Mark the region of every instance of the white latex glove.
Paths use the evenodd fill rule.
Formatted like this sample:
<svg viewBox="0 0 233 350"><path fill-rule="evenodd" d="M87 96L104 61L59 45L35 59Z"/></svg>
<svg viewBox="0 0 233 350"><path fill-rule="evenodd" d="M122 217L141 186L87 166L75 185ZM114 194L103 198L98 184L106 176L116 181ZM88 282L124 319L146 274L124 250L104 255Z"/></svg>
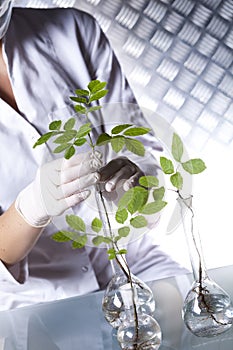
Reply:
<svg viewBox="0 0 233 350"><path fill-rule="evenodd" d="M108 192L112 192L116 190L118 186L122 187L124 191L126 191L135 186L138 185L139 178L144 175L140 168L126 157L119 157L114 159L104 166L99 170L100 178L101 182L105 183L105 190Z"/></svg>
<svg viewBox="0 0 233 350"><path fill-rule="evenodd" d="M101 158L102 156L100 152L94 151L96 152L81 153L67 160L63 158L57 159L45 164L38 169L35 180L20 192L15 202L15 207L27 223L28 222L31 226L38 227L42 227L47 225L53 216L61 215L64 211L86 199L90 194L88 187L94 184L99 180L100 176L96 171L102 165Z"/></svg>

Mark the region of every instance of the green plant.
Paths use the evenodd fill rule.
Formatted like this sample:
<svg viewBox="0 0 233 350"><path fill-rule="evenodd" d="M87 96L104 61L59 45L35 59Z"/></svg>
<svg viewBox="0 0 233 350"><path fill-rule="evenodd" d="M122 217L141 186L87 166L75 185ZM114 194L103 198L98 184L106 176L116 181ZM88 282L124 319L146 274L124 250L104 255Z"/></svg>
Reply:
<svg viewBox="0 0 233 350"><path fill-rule="evenodd" d="M107 251L109 259L117 258L117 255L126 253L126 249L119 249L117 244L120 239L128 236L131 228L141 228L147 226L147 215L151 215L160 211L168 204L163 200L165 191L165 187L159 187L159 180L154 176L145 176L140 177L138 186L133 187L126 192L119 201L115 215L115 219L118 224L123 226L118 228L117 234L113 233L108 217L107 211L105 211L108 224L109 236L103 232L103 225L101 219L97 217L93 218L90 232L87 231L86 225L82 218L76 215L66 215L66 221L71 230L61 230L53 235L53 239L60 242L72 241L73 248L82 248L87 244L88 236L92 238L92 243L96 246L105 243L112 247ZM102 108L99 104L99 100L107 95L106 82L102 82L98 80L93 80L88 84L87 89L79 89L75 90L76 96L70 97L74 104L75 111L83 116L84 124L76 130L76 120L73 116L62 124L62 120L56 120L49 124L49 131L40 137L33 146L35 147L44 143L52 138L53 142L56 146L53 150L54 153L60 153L64 152L64 157L67 159L71 158L80 147L87 143L93 151L98 147L109 144L116 153L120 152L125 148L129 151L139 156L144 156L145 150L143 143L135 138L151 132L149 128L127 124L121 124L113 127L110 134L106 133L100 134L95 142L91 136L92 126L88 118L89 114ZM204 163L200 158L190 160L183 162L182 159L184 148L182 141L178 135L174 132L171 150L173 161L161 155L160 160L161 169L165 175L170 175L170 182L175 188L178 196L182 198L181 192L183 185L183 178L179 170L179 167L190 174L197 174L201 172L206 168ZM104 199L101 192L97 187L104 207Z"/></svg>
<svg viewBox="0 0 233 350"><path fill-rule="evenodd" d="M147 226L147 220L145 215L150 215L158 212L167 204L163 199L165 188L158 188L159 182L157 178L153 176L142 176L139 181L139 185L132 188L125 193L119 202L115 217L117 223L121 225L118 230L117 234L113 233L108 217L107 210L105 214L107 218L109 235L107 237L103 230L103 225L101 219L96 217L92 219L91 231L87 233L87 228L85 223L82 218L76 215L66 215L66 221L71 230L63 230L58 232L53 235L53 239L60 242L72 241L73 248L81 248L85 246L89 237L92 237L92 243L96 246L105 243L111 246L108 252L109 259L117 258L117 255L126 253L126 249L119 249L117 244L120 239L128 236L130 232L130 228L141 228ZM108 92L105 88L107 83L94 80L89 83L86 89L78 89L75 91L76 95L70 98L75 102L74 108L79 114L83 115L84 124L76 130L76 121L74 117L69 118L63 125L61 120L56 120L49 124L49 131L40 137L34 145L34 148L46 142L51 138L56 146L53 150L54 153L60 153L64 152L64 157L67 159L71 158L82 145L88 143L91 149L94 150L98 147L109 144L116 153L122 151L124 147L129 151L139 156L144 156L145 150L143 143L135 138L149 133L150 129L141 126L137 126L130 124L123 124L113 127L110 134L104 133L100 134L95 142L91 136L92 126L88 118L89 113L99 110L103 107L99 105L92 106L93 102L98 103L101 98L105 96ZM99 193L104 207L104 199L100 190Z"/></svg>
<svg viewBox="0 0 233 350"><path fill-rule="evenodd" d="M67 159L71 158L82 145L88 143L91 149L94 150L98 147L109 144L116 153L120 152L125 148L129 151L139 156L144 156L145 150L143 143L135 138L151 132L149 128L127 124L123 124L113 127L110 134L106 133L100 134L94 143L91 134L92 126L88 118L89 114L102 108L98 101L107 94L106 83L98 80L93 80L88 84L87 89L79 89L75 90L76 96L70 97L74 104L75 111L82 115L85 123L77 129L75 128L76 120L73 116L62 124L62 120L56 120L49 124L49 131L40 137L33 146L35 147L46 142L52 138L53 142L56 146L53 150L54 153L60 153L64 152L64 157ZM108 251L109 259L113 259L119 254L125 254L127 250L118 248L117 244L120 239L128 236L130 232L130 228L141 228L147 226L147 215L152 215L162 210L167 204L163 199L165 191L165 187L159 187L159 180L154 176L142 176L139 180L139 184L126 192L119 201L117 210L115 216L116 222L121 225L118 230L117 234L113 234L109 220L109 235L104 234L102 221L98 217L93 218L91 226L91 232L87 232L86 224L81 217L74 215L66 215L66 222L72 231L64 230L58 232L53 235L53 239L60 242L72 241L73 248L81 248L85 246L88 240L88 236L92 237L92 243L96 246L105 243L112 246ZM179 170L180 165L187 172L191 174L197 174L201 172L205 169L205 163L200 159L191 159L185 162L182 161L184 147L180 137L174 133L173 136L171 152L174 159L172 160L162 156L160 159L161 168L165 175L170 175L170 182L175 187L178 194L181 198L181 192L183 185L183 178ZM102 203L104 203L104 199L100 193ZM174 162L179 165L175 168ZM105 216L109 217L107 211ZM93 102L97 104L94 107Z"/></svg>
<svg viewBox="0 0 233 350"><path fill-rule="evenodd" d="M113 231L106 206L105 199L99 185L96 185L96 191L104 209L104 226L102 219L98 217L93 217L90 229L80 216L74 215L66 215L66 221L70 229L57 232L51 237L58 242L64 242L71 241L73 249L82 248L88 243L88 237L91 238L93 245L98 246L102 244L107 244L108 248L107 252L109 260L116 259L131 286L134 309L134 313L136 334L138 334L138 318L134 296L134 289L130 269L124 257L128 250L124 249L120 249L118 243L120 240L129 236L131 229L139 229L148 226L147 217L161 211L168 204L164 200L165 188L159 185L159 180L154 176L144 175L140 177L138 185L131 188L123 194L118 203L115 215L115 220L118 225L117 232ZM89 144L90 148L94 151L97 147L109 145L116 154L125 149L141 157L145 155L145 148L142 142L136 138L149 133L151 129L145 127L128 124L124 124L118 125L112 128L110 133L103 133L97 136L97 140L93 140L91 135L92 127L89 117L89 113L96 112L102 108L98 101L107 94L106 83L98 80L93 80L88 84L87 89L77 89L75 92L76 96L71 97L76 112L83 115L84 121L83 125L77 129L75 125L77 120L73 117L69 118L64 124L61 120L56 120L49 124L49 131L40 137L34 145L36 147L46 142L51 138L56 146L53 150L54 153L64 153L64 157L68 159L72 157L78 149L85 144ZM181 168L190 174L197 174L202 172L205 168L204 162L200 159L191 159L187 161L182 161L184 147L180 137L174 132L171 151L173 159L169 159L164 156L160 157L160 163L163 173L170 176L170 181L175 190L180 198L183 198L181 193L183 186L183 178L179 168ZM120 263L119 254L123 258L124 264Z"/></svg>

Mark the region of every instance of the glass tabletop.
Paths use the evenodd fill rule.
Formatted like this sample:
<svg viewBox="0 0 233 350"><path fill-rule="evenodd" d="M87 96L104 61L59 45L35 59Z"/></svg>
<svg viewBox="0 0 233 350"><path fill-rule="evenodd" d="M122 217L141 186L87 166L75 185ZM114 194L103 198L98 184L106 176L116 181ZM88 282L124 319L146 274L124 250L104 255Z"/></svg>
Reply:
<svg viewBox="0 0 233 350"><path fill-rule="evenodd" d="M86 295L53 302L44 303L12 310L0 312L0 350L80 350L120 350L114 331L105 320L101 308L101 303L103 292L98 292ZM233 329L219 336L212 338L200 338L193 335L187 330L182 320L182 307L184 298L191 285L193 275L189 275L184 275L153 281L148 283L153 291L156 302L156 306L155 317L161 326L163 337L162 345L159 350L189 350L193 349L208 350L233 350ZM216 269L210 270L209 275L226 290L233 300L233 284L231 278L233 271L233 266L227 266Z"/></svg>

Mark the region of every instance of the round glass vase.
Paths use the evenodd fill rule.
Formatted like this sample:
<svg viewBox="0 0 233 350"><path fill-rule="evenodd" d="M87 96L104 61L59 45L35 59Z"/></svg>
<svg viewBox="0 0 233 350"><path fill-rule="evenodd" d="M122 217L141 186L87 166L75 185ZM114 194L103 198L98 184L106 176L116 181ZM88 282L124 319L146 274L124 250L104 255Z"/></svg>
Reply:
<svg viewBox="0 0 233 350"><path fill-rule="evenodd" d="M233 309L230 297L218 284L209 277L207 271L204 260L200 237L199 233L196 226L196 220L192 206L192 197L185 198L179 197L178 202L180 207L183 226L189 251L190 260L193 272L194 281L189 292L188 292L183 305L183 320L188 329L195 335L199 337L212 337L220 334L230 329L232 325Z"/></svg>
<svg viewBox="0 0 233 350"><path fill-rule="evenodd" d="M142 281L131 273L127 265L125 256L118 255L116 259L112 260L111 261L113 272L113 276L107 286L103 297L102 304L102 308L105 318L108 322L113 328L118 328L122 322L122 318L123 318L126 311L124 301L121 294L120 290L122 287L131 285L136 292L137 298L137 310L142 314L153 315L155 310L155 302L153 294L150 288Z"/></svg>
<svg viewBox="0 0 233 350"><path fill-rule="evenodd" d="M138 303L138 289L137 289L129 283L128 284L122 285L119 289L120 294L124 304L125 309L122 318L122 322L117 331L117 339L120 345L122 350L144 350L148 349L152 350L156 350L160 348L162 338L161 329L157 321L151 316L146 314L140 310L140 303Z"/></svg>

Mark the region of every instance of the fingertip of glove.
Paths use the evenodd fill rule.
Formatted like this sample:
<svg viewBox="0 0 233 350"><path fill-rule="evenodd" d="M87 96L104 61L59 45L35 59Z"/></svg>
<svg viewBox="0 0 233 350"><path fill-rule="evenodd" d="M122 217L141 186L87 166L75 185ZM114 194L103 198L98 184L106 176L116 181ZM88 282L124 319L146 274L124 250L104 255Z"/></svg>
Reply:
<svg viewBox="0 0 233 350"><path fill-rule="evenodd" d="M134 183L133 179L128 179L130 180L126 180L123 185L123 190L126 192L132 188Z"/></svg>
<svg viewBox="0 0 233 350"><path fill-rule="evenodd" d="M84 191L79 193L79 197L81 200L85 200L86 199L90 196L91 192L90 190L86 190Z"/></svg>
<svg viewBox="0 0 233 350"><path fill-rule="evenodd" d="M101 177L99 173L100 172L97 172L93 173L93 174L95 182L98 182L99 181Z"/></svg>
<svg viewBox="0 0 233 350"><path fill-rule="evenodd" d="M105 184L105 188L107 192L112 192L115 188L115 183L114 183L110 181L109 181Z"/></svg>

